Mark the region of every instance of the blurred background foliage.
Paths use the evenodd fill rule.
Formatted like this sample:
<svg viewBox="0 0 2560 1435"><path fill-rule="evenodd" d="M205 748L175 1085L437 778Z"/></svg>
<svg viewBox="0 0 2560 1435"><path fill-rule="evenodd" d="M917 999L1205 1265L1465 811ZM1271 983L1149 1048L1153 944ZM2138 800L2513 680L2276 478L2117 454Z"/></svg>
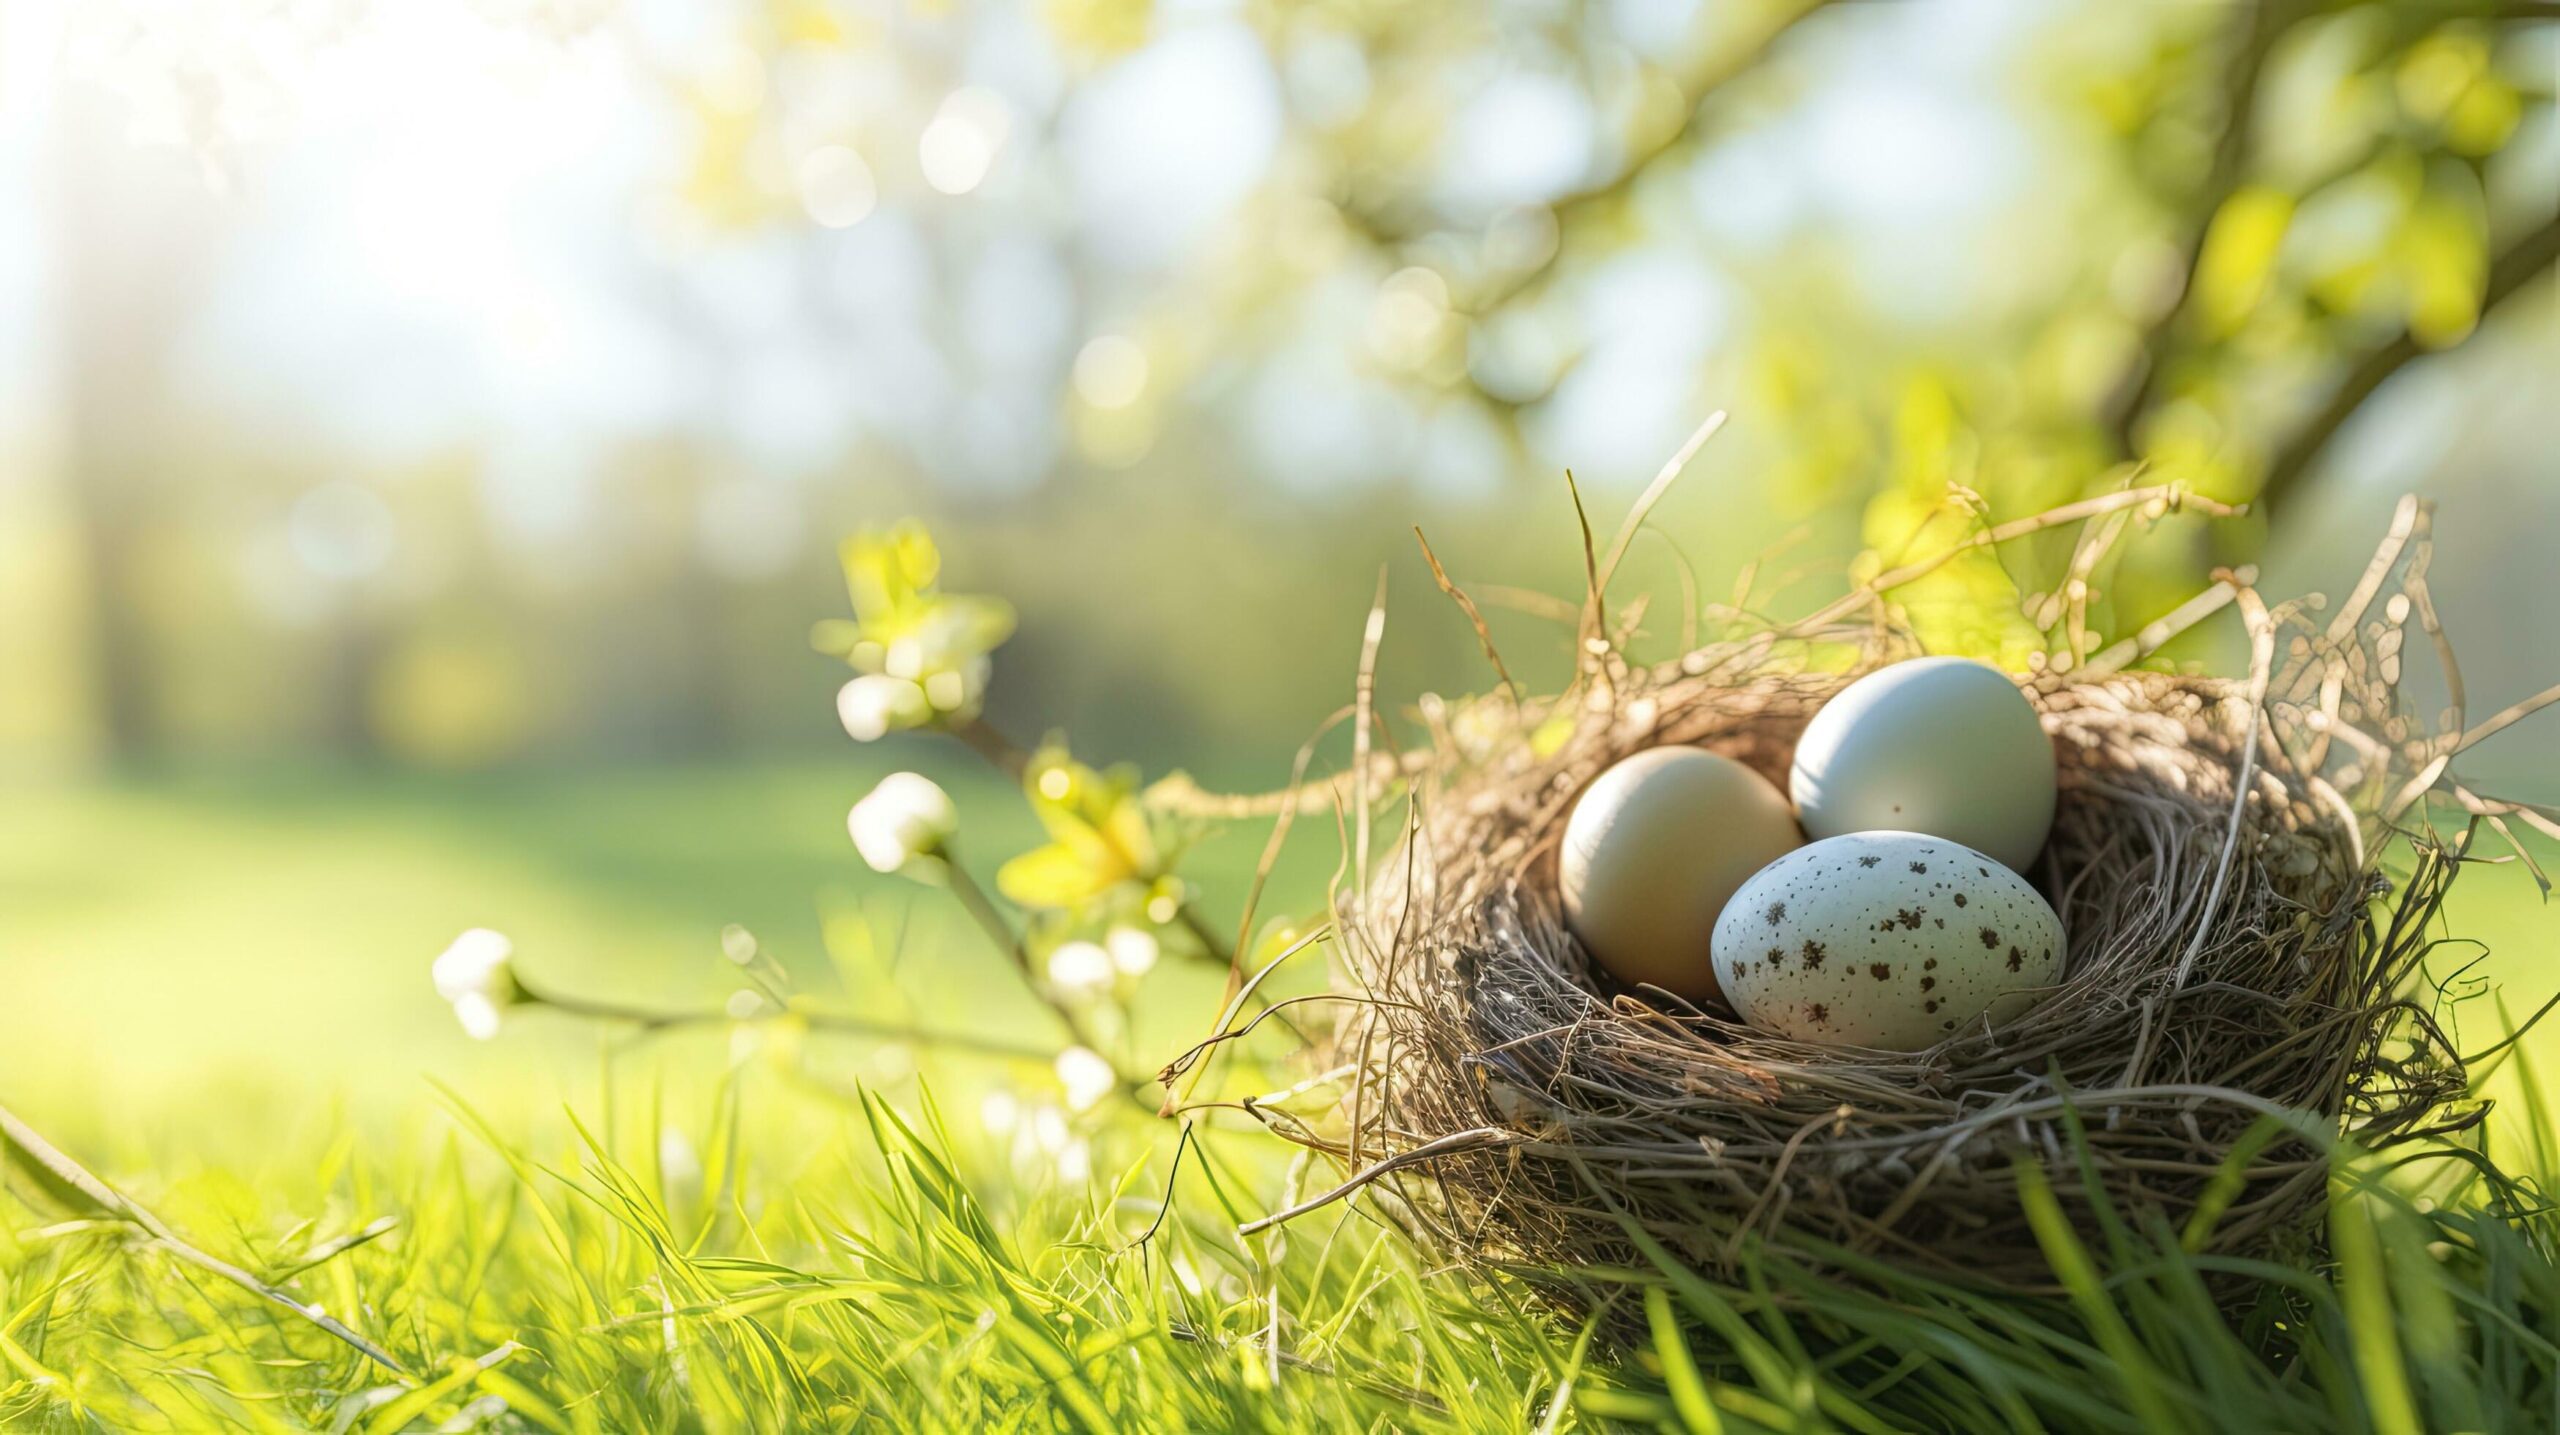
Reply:
<svg viewBox="0 0 2560 1435"><path fill-rule="evenodd" d="M2228 562L2334 583L2399 486L2440 490L2465 572L2537 573L2560 524L2552 406L2560 370L2559 6L2503 0L1994 3L1990 0L1526 0L1497 4L533 0L489 4L128 2L9 10L0 212L0 765L40 774L317 758L438 770L822 750L836 668L807 652L809 623L842 613L835 538L906 512L931 519L958 587L1007 594L1022 615L991 715L1026 740L1063 722L1090 753L1264 781L1342 695L1377 569L1392 564L1391 692L1480 687L1486 675L1409 545L1419 521L1462 583L1571 591L1580 564L1561 472L1571 466L1607 522L1707 410L1737 414L1637 552L1635 583L1669 585L1682 558L1718 595L1743 560L1796 534L1771 570L1807 602L1861 548L1880 556L2120 481L2127 463L2260 508L2241 525L2183 526L2144 548L2100 606L2121 627L2155 616ZM2458 639L2521 693L2560 664L2560 640L2487 579L2448 596ZM1496 626L1532 673L1560 671L1566 635L1490 588ZM2013 580L1985 561L1944 594L1996 615Z"/></svg>
<svg viewBox="0 0 2560 1435"><path fill-rule="evenodd" d="M414 1100L416 1062L520 1094L529 1050L572 1086L593 1070L585 1035L470 1047L425 988L422 962L465 924L502 927L545 978L598 993L720 999L722 926L743 923L815 990L1038 1030L1045 1016L954 913L855 861L843 814L885 767L919 765L961 795L977 877L1033 904L1057 900L1092 796L1184 767L1212 786L1267 789L1351 688L1365 612L1386 573L1385 699L1485 689L1493 676L1412 542L1419 524L1528 684L1561 683L1583 571L1567 468L1604 533L1707 412L1734 413L1632 549L1613 596L1651 595L1643 651L1676 642L1689 594L1797 611L1975 526L2149 474L2258 506L2244 521L2162 523L2093 596L2094 621L2121 632L2177 603L2221 564L2261 563L2273 594L2349 583L2404 488L2443 497L2434 588L2482 714L2560 674L2548 557L2560 536L2559 5L2513 1L1515 0L1494 4L512 0L25 0L0 10L0 969L23 977L0 1029L0 1080L108 1142L194 1118L144 1098L221 1086ZM2018 599L2051 587L2067 554L2023 545L1954 565L1904 596L1934 637L2023 659ZM1048 807L944 738L846 736L916 722L916 691L954 728L1061 765L1048 733L1073 734L1069 792ZM2539 1003L2530 884L2475 876L2461 930L2519 953L2493 969ZM1139 1006L1132 1060L1178 1050L1219 996L1214 973L1167 961ZM1185 857L1199 921L1233 931L1262 837L1238 828ZM2463 759L2482 790L2560 800L2549 742L2522 731ZM1308 823L1259 911L1277 920L1320 903L1333 833ZM905 1089L920 1054L894 1044L823 1053L830 1074ZM2230 633L2205 631L2170 658L2231 668ZM934 625L935 661L909 673L899 645ZM840 540L880 539L847 584Z"/></svg>

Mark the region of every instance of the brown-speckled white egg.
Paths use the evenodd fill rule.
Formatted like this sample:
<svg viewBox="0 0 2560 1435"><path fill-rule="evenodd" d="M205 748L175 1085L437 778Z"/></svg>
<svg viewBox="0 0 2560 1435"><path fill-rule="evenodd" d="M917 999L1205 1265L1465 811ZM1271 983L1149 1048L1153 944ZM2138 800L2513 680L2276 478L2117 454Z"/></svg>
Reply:
<svg viewBox="0 0 2560 1435"><path fill-rule="evenodd" d="M1735 760L1694 747L1662 746L1636 753L1607 769L1580 795L1568 819L1559 854L1559 884L1568 924L1597 962L1625 981L1655 985L1693 1001L1705 1001L1718 995L1709 950L1716 919L1737 887L1802 840L1785 798L1769 780Z"/></svg>
<svg viewBox="0 0 2560 1435"><path fill-rule="evenodd" d="M1995 1025L2031 1007L2061 980L2066 952L2062 922L2039 892L2006 866L1959 843L1917 833L1875 830L1817 840L1771 863L1738 889L1716 924L1712 946L1722 990L1748 1024L1795 1039L1897 1051L1918 1051L1987 1020Z"/></svg>

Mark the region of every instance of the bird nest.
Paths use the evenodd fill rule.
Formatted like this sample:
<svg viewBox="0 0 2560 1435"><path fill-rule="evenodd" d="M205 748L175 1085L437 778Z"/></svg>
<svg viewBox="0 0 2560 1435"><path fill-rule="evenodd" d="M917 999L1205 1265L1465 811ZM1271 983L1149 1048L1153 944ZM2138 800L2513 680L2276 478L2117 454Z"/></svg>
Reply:
<svg viewBox="0 0 2560 1435"><path fill-rule="evenodd" d="M2028 1014L1908 1054L1805 1043L1743 1026L1730 1011L1619 983L1592 962L1561 920L1558 841L1579 790L1614 761L1657 743L1694 744L1741 760L1783 787L1797 736L1823 701L1862 673L1921 650L1887 595L1955 554L1881 576L1800 623L1750 624L1659 667L1626 661L1595 596L1583 611L1584 670L1571 692L1544 702L1488 697L1495 735L1464 739L1452 709L1425 707L1436 741L1404 761L1363 756L1335 788L1357 814L1409 793L1403 834L1336 902L1338 1021L1322 1043L1338 1103L1257 1106L1265 1125L1340 1162L1344 1181L1271 1222L1359 1192L1455 1259L1576 1285L1575 1271L1640 1263L1636 1231L1702 1270L1728 1272L1759 1242L1838 1268L1876 1259L1966 1283L2048 1289L2054 1278L2016 1195L2017 1163L2036 1162L2075 1219L2163 1220L2209 1253L2268 1253L2311 1237L2340 1143L2376 1150L2460 1129L2480 1116L2420 965L2461 856L2421 821L2434 797L2497 827L2524 809L2479 798L2447 776L2449 757L2473 738L2424 583L2427 511L2410 503L2355 592L2332 611L2315 598L2269 607L2234 573L2143 633L2103 646L2081 626L2087 580L2107 544L2181 502L2161 489L2130 491L1971 536L1956 553L2042 534L2069 538L2068 579L2027 607L2054 639L2054 656L2022 682L2056 745L2060 803L2049 846L2027 874L2064 920L2069 954L2062 985ZM2226 607L2240 611L2254 663L2227 680L2138 669L2170 636ZM2415 627L2444 659L2457 707L2436 724L2414 722L2399 695L2402 643Z"/></svg>

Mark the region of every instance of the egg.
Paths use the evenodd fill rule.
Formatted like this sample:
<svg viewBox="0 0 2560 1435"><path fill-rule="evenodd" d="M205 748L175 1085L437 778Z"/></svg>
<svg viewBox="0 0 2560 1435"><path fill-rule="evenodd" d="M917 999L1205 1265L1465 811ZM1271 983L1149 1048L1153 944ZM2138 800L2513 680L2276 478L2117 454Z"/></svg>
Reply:
<svg viewBox="0 0 2560 1435"><path fill-rule="evenodd" d="M1700 1003L1719 995L1710 956L1714 924L1732 894L1755 873L1799 844L1801 836L1783 795L1768 779L1740 762L1693 747L1661 746L1632 755L1608 768L1578 797L1566 824L1559 856L1560 893L1568 925L1596 961L1626 982L1651 984Z"/></svg>
<svg viewBox="0 0 2560 1435"><path fill-rule="evenodd" d="M1799 738L1789 781L1804 833L1813 841L1859 831L1907 831L1944 838L1986 853L2013 870L2024 871L2041 851L2052 824L2057 797L2054 749L2033 707L2007 674L1967 659L1932 657L1896 663L1852 682L1818 711Z"/></svg>
<svg viewBox="0 0 2560 1435"><path fill-rule="evenodd" d="M1747 1024L1799 1040L1898 1051L1918 1051L1988 1019L1995 1025L2031 1007L2061 979L2066 951L2063 924L2047 901L2011 868L1959 843L1920 833L1884 831L1849 834L1812 842L1772 862L1739 888L1717 922L1712 943L1722 990Z"/></svg>

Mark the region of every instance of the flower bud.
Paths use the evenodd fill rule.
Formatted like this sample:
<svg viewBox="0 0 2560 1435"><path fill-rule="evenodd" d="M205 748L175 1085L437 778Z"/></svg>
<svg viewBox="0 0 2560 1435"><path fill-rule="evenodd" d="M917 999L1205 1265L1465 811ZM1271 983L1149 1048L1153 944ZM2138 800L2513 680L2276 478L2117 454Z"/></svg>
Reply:
<svg viewBox="0 0 2560 1435"><path fill-rule="evenodd" d="M1089 997L1108 990L1114 984L1116 972L1111 954L1100 945L1085 939L1063 942L1050 953L1047 963L1049 980L1062 994L1073 997Z"/></svg>
<svg viewBox="0 0 2560 1435"><path fill-rule="evenodd" d="M486 1041L496 1035L504 1008L523 999L523 992L512 971L512 941L497 931L475 928L460 934L432 964L431 975L439 995L452 1004L457 1018L469 1036Z"/></svg>
<svg viewBox="0 0 2560 1435"><path fill-rule="evenodd" d="M892 731L923 726L933 718L933 708L923 688L910 678L870 674L852 679L840 689L837 699L838 716L848 734L858 741L872 742Z"/></svg>
<svg viewBox="0 0 2560 1435"><path fill-rule="evenodd" d="M919 858L936 855L957 829L957 811L948 794L931 780L912 772L896 772L882 779L848 814L848 831L865 863L881 873L897 873Z"/></svg>
<svg viewBox="0 0 2560 1435"><path fill-rule="evenodd" d="M1100 1054L1084 1046L1072 1046L1061 1052L1055 1060L1054 1069L1065 1091L1069 1108L1078 1111L1089 1109L1114 1091L1118 1085L1118 1077L1110 1062Z"/></svg>

